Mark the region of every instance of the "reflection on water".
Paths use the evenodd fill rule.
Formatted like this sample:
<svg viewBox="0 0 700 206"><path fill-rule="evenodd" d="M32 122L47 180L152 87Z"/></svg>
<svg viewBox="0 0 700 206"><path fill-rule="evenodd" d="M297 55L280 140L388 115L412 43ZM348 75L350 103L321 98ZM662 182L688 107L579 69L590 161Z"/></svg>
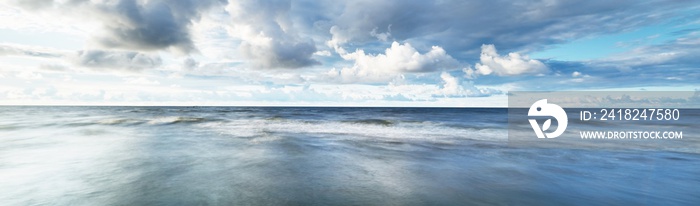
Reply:
<svg viewBox="0 0 700 206"><path fill-rule="evenodd" d="M506 111L501 109L331 108L248 108L226 107L187 108L135 107L0 107L0 205L331 205L372 205L557 204L673 204L690 205L700 201L700 175L699 154L668 151L510 148L506 142Z"/></svg>

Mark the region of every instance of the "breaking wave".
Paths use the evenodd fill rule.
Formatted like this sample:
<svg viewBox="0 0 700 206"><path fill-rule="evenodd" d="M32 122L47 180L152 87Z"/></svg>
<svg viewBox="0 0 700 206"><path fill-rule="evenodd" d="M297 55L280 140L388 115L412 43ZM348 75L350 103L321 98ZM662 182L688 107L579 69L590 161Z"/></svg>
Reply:
<svg viewBox="0 0 700 206"><path fill-rule="evenodd" d="M407 122L373 119L346 121L307 121L295 120L263 119L261 120L236 120L224 122L215 122L200 124L199 126L214 130L220 133L240 137L262 137L277 134L277 135L292 134L298 135L301 134L328 137L364 138L394 140L398 139L413 140L426 140L443 141L463 139L484 140L503 140L507 139L507 131L503 128L468 128L470 127L458 128L452 127L438 123L428 122Z"/></svg>

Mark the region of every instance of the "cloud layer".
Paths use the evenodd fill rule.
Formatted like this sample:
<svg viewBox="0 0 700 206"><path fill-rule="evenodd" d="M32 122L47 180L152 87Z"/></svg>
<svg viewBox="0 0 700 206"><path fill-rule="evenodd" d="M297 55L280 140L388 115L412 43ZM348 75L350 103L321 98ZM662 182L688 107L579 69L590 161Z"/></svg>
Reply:
<svg viewBox="0 0 700 206"><path fill-rule="evenodd" d="M105 51L99 50L87 50L85 51L79 51L74 57L73 62L77 65L98 70L106 70L140 71L146 69L154 68L160 66L162 63L160 56L136 52Z"/></svg>
<svg viewBox="0 0 700 206"><path fill-rule="evenodd" d="M0 45L0 64L0 95L15 100L24 98L41 99L46 95L66 99L84 97L95 101L123 99L156 100L160 98L176 101L191 99L226 101L312 101L471 102L478 97L503 97L508 90L597 89L664 87L695 88L700 77L698 55L700 46L697 16L700 5L692 1L654 0L645 2L626 0L613 2L542 0L518 1L498 1L342 0L338 1L288 0L259 1L248 0L11 0L0 5L0 36L7 40ZM609 49L616 51L585 60L543 59L542 53L551 52L553 47L572 52L569 56ZM586 50L571 51L569 45L588 40L595 40L614 47L596 48L597 45L585 45ZM101 88L83 94L76 90L87 87ZM149 87L151 92L140 92L141 87Z"/></svg>
<svg viewBox="0 0 700 206"><path fill-rule="evenodd" d="M103 31L93 34L95 41L108 48L118 48L150 51L154 50L169 49L181 53L189 53L197 50L192 41L189 29L193 21L197 21L204 12L213 6L225 4L225 0L131 0L96 1L75 0L69 1L37 0L30 1L15 1L19 5L29 9L51 12L61 15L72 15L76 18L88 18L87 21L98 20L103 25Z"/></svg>

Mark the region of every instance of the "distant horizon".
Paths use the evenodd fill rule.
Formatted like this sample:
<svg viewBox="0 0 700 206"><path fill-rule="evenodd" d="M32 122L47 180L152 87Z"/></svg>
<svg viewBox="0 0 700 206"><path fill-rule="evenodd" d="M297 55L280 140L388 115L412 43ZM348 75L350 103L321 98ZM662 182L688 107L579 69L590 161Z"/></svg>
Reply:
<svg viewBox="0 0 700 206"><path fill-rule="evenodd" d="M306 107L311 108L477 108L475 109L482 108L487 109L498 108L502 108L507 109L507 106L482 107L476 106L381 106L361 105L357 106L347 105L91 105L87 104L83 105L76 105L60 104L52 105L48 104L44 105L32 105L28 104L20 105L11 105L0 105L0 107L250 107L273 108L302 108Z"/></svg>

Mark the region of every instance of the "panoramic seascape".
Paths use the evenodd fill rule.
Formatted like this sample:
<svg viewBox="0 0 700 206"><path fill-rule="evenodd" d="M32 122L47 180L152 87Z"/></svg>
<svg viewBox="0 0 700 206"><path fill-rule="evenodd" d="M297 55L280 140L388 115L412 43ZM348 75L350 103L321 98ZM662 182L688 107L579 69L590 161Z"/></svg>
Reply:
<svg viewBox="0 0 700 206"><path fill-rule="evenodd" d="M407 0L0 0L0 206L223 205L449 205L700 205L700 15L700 1L658 0L641 1L533 0L513 1Z"/></svg>
<svg viewBox="0 0 700 206"><path fill-rule="evenodd" d="M467 204L526 205L597 204L630 205L689 205L699 202L700 180L700 156L697 149L681 151L659 149L629 148L621 149L512 147L508 145L507 108L380 108L288 107L140 107L2 106L0 112L0 205L460 205ZM696 112L686 115L693 121L698 117Z"/></svg>

